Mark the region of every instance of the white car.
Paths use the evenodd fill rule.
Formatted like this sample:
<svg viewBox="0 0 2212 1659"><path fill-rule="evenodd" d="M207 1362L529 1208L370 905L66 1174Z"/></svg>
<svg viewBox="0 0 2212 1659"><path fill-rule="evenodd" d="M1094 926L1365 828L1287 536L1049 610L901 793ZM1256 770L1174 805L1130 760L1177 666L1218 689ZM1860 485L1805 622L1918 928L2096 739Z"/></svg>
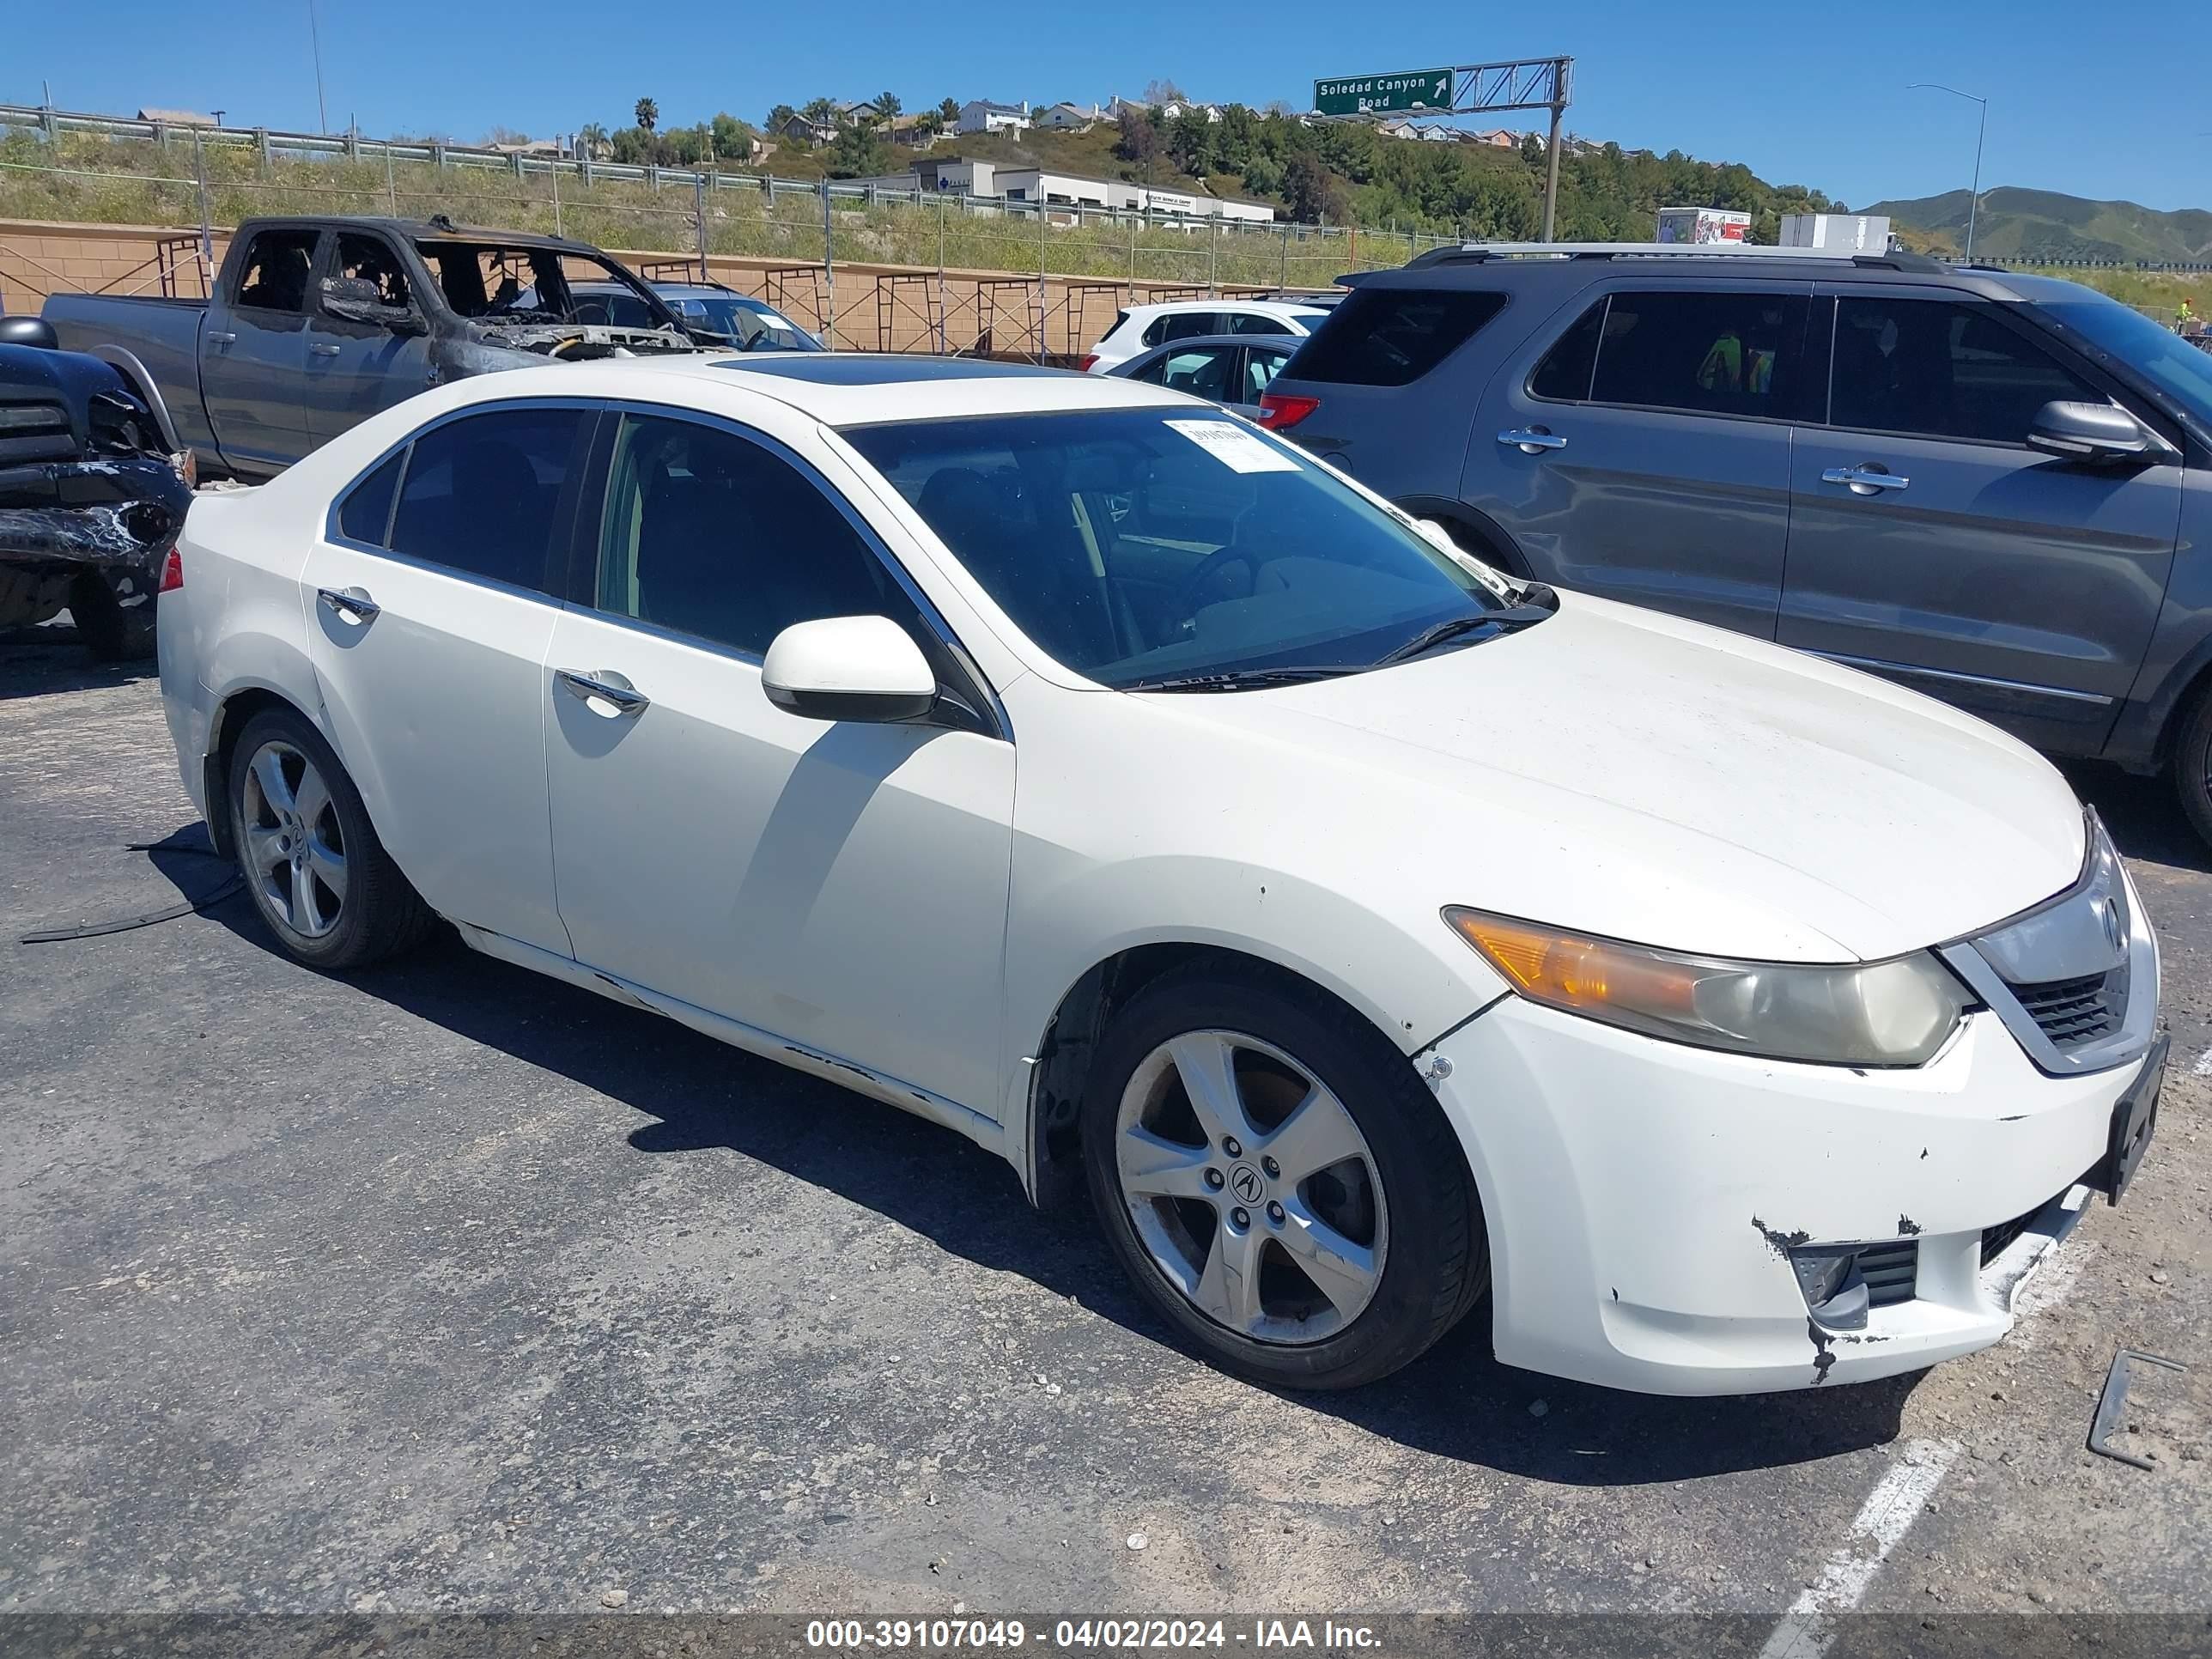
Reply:
<svg viewBox="0 0 2212 1659"><path fill-rule="evenodd" d="M1118 312L1115 323L1078 366L1089 373L1105 374L1118 364L1154 347L1179 339L1224 334L1303 337L1313 332L1329 314L1328 307L1289 301L1207 300L1133 306Z"/></svg>
<svg viewBox="0 0 2212 1659"><path fill-rule="evenodd" d="M1225 1368L1280 1386L1349 1386L1403 1366L1490 1291L1495 1352L1510 1364L1656 1393L1742 1392L1879 1377L1984 1346L2007 1330L2011 1294L2101 1188L2123 1188L2146 1144L2162 1066L2154 938L2109 842L2049 764L1994 728L1872 678L1684 620L1507 580L1278 438L1160 387L981 362L832 354L574 363L459 381L371 418L261 489L196 501L159 611L162 690L185 782L286 951L322 969L361 967L449 920L469 945L934 1119L1006 1158L1039 1203L1087 1182L1113 1249L1180 1336Z"/></svg>

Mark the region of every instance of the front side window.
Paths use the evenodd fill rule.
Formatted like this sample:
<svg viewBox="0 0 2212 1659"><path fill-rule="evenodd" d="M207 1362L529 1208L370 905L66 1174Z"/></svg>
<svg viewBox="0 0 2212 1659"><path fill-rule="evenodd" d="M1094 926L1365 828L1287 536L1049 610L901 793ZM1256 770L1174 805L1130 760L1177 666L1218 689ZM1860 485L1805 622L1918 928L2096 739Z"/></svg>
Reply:
<svg viewBox="0 0 2212 1659"><path fill-rule="evenodd" d="M1801 356L1808 297L1779 293L1666 291L1613 294L1601 329L1590 397L1599 403L1732 415L1786 416L1792 411L1792 380Z"/></svg>
<svg viewBox="0 0 2212 1659"><path fill-rule="evenodd" d="M2007 444L2024 444L2038 411L2051 400L2107 402L2104 395L1984 307L1928 300L1883 297L1840 299L1838 303L1829 418L1838 427Z"/></svg>
<svg viewBox="0 0 2212 1659"><path fill-rule="evenodd" d="M457 419L424 432L412 445L392 525L392 551L482 578L550 593L555 589L550 571L558 509L587 416L580 409L528 408L500 410Z"/></svg>
<svg viewBox="0 0 2212 1659"><path fill-rule="evenodd" d="M1231 368L1238 350L1235 346L1215 346L1168 350L1139 377L1164 387L1214 401L1222 401L1228 394Z"/></svg>
<svg viewBox="0 0 2212 1659"><path fill-rule="evenodd" d="M1221 315L1210 310L1171 313L1159 319L1146 333L1146 344L1157 344L1203 337L1223 331Z"/></svg>
<svg viewBox="0 0 2212 1659"><path fill-rule="evenodd" d="M377 285L379 303L397 309L407 309L410 304L410 293L404 270L395 252L380 237L352 232L340 232L337 246L337 274L344 278L373 282Z"/></svg>
<svg viewBox="0 0 2212 1659"><path fill-rule="evenodd" d="M763 655L776 635L794 623L845 616L888 615L922 639L913 603L846 517L814 483L770 449L727 430L679 419L625 415L617 438L600 528L597 605L602 611L642 621L754 655Z"/></svg>
<svg viewBox="0 0 2212 1659"><path fill-rule="evenodd" d="M1401 520L1279 442L1217 413L1157 407L888 423L846 430L847 440L890 483L1018 627L1060 663L1109 687L1138 688L1206 677L1358 672L1441 623L1465 621L1471 629L1513 602L1510 587L1484 567L1453 559Z"/></svg>
<svg viewBox="0 0 2212 1659"><path fill-rule="evenodd" d="M248 248L241 269L234 303L240 307L285 313L305 313L319 234L314 229L276 228L258 233Z"/></svg>

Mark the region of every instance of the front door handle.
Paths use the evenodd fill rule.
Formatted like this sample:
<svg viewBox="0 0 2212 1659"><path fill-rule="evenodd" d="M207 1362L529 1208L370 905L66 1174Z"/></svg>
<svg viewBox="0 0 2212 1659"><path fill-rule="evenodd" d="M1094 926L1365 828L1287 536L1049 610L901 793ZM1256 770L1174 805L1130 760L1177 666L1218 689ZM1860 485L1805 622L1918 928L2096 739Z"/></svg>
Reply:
<svg viewBox="0 0 2212 1659"><path fill-rule="evenodd" d="M1540 428L1523 428L1504 430L1498 434L1497 441L1502 446L1515 447L1529 456L1566 447L1568 439Z"/></svg>
<svg viewBox="0 0 2212 1659"><path fill-rule="evenodd" d="M649 707L649 699L633 687L623 676L605 670L594 673L567 669L556 669L553 677L561 689L584 702L592 712L610 719L635 716Z"/></svg>
<svg viewBox="0 0 2212 1659"><path fill-rule="evenodd" d="M380 614L380 608L362 587L353 586L342 590L318 588L318 598L320 603L342 619L357 626L368 624Z"/></svg>
<svg viewBox="0 0 2212 1659"><path fill-rule="evenodd" d="M1909 484L1909 477L1891 473L1870 464L1826 469L1820 475L1822 483L1845 485L1861 495L1871 495L1882 491L1905 489Z"/></svg>
<svg viewBox="0 0 2212 1659"><path fill-rule="evenodd" d="M342 347L337 343L315 343L310 344L309 350L312 355L323 357L337 357L341 354Z"/></svg>

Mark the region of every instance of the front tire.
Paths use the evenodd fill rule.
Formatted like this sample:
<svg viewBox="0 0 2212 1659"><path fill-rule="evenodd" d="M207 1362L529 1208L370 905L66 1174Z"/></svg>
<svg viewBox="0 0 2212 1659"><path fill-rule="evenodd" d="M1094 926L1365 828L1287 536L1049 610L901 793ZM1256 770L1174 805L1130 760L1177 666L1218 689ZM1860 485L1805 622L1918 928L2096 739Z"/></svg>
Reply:
<svg viewBox="0 0 2212 1659"><path fill-rule="evenodd" d="M289 955L322 970L365 968L422 941L434 918L380 845L357 791L326 741L305 718L290 709L270 709L249 720L233 752L228 788L238 866L255 906Z"/></svg>
<svg viewBox="0 0 2212 1659"><path fill-rule="evenodd" d="M1115 1252L1152 1305L1213 1364L1270 1387L1322 1389L1355 1387L1395 1372L1439 1340L1473 1305L1488 1285L1488 1255L1479 1204L1454 1132L1402 1054L1352 1011L1286 974L1231 974L1200 963L1147 985L1109 1023L1085 1091L1083 1153L1093 1199Z"/></svg>

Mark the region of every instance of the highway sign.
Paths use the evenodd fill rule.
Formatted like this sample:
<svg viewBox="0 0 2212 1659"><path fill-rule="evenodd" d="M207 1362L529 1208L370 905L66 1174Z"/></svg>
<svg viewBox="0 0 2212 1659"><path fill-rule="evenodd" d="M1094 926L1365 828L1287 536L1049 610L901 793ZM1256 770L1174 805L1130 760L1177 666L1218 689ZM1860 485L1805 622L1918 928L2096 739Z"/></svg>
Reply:
<svg viewBox="0 0 2212 1659"><path fill-rule="evenodd" d="M1439 112L1450 111L1453 104L1453 71L1449 67L1385 73L1315 82L1314 110L1325 116L1424 110Z"/></svg>

